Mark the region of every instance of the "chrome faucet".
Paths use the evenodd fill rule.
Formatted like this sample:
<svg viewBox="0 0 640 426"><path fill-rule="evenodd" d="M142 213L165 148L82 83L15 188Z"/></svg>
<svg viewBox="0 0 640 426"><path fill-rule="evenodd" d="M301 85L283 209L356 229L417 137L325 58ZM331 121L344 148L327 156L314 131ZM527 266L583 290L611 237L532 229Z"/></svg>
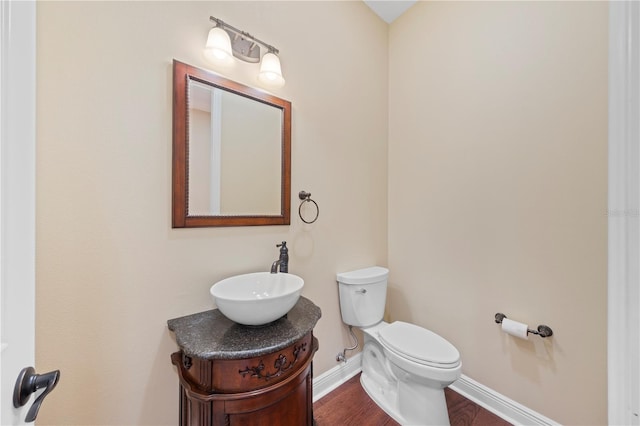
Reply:
<svg viewBox="0 0 640 426"><path fill-rule="evenodd" d="M280 272L284 273L288 273L288 262L289 258L288 253L288 249L286 245L286 241L282 241L282 243L275 246L280 248L280 252L279 259L273 262L270 273L274 274L278 272L278 266Z"/></svg>

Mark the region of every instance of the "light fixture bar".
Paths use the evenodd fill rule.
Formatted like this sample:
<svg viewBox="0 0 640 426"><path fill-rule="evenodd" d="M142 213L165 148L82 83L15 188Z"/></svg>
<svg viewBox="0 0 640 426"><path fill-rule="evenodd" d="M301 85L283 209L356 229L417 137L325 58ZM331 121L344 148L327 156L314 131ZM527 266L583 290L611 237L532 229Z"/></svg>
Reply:
<svg viewBox="0 0 640 426"><path fill-rule="evenodd" d="M252 40L252 41L261 45L267 48L269 53L270 52L277 54L279 53L279 50L273 46L258 39L252 35L244 31L238 29L232 26L217 18L210 16L210 21L215 22L217 26L230 30L238 35L241 35L243 38Z"/></svg>

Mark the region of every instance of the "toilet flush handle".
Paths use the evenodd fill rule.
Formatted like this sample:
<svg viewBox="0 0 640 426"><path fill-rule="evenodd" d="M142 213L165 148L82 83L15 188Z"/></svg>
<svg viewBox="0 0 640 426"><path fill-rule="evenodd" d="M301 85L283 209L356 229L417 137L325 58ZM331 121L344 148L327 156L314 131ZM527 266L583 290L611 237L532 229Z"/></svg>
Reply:
<svg viewBox="0 0 640 426"><path fill-rule="evenodd" d="M356 293L365 294L367 293L367 290L363 288L355 291Z"/></svg>

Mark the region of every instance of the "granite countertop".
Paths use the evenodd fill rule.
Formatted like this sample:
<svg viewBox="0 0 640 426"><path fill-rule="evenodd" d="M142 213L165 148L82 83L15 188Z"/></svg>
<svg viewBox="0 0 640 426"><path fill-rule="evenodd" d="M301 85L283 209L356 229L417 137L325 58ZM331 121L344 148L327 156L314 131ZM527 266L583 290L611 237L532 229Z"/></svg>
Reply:
<svg viewBox="0 0 640 426"><path fill-rule="evenodd" d="M238 324L228 319L217 309L207 311L169 320L168 328L175 333L177 344L185 355L208 359L241 359L261 356L285 348L301 338L314 328L321 315L321 309L308 299L300 297L299 301L286 316L264 326L247 326Z"/></svg>

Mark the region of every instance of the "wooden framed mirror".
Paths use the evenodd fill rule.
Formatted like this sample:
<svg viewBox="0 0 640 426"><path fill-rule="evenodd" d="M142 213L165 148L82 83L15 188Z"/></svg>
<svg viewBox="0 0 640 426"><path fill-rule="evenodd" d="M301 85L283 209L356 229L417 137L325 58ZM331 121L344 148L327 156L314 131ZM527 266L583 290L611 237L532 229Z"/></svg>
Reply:
<svg viewBox="0 0 640 426"><path fill-rule="evenodd" d="M173 131L172 224L173 228L192 227L277 225L290 225L291 131L291 103L287 101L222 77L210 72L173 60Z"/></svg>

